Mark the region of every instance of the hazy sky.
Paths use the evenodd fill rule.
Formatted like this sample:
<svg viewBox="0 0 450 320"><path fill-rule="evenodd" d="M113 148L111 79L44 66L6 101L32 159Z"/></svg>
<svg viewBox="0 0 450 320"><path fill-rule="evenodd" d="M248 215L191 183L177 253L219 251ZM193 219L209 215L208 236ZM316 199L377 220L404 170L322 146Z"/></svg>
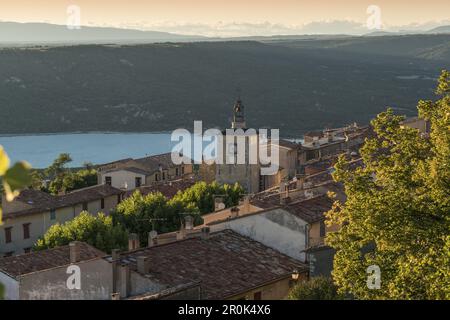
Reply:
<svg viewBox="0 0 450 320"><path fill-rule="evenodd" d="M0 0L0 20L7 21L30 22L47 22L65 24L67 20L67 7L72 4L77 5L81 8L81 20L83 25L135 27L145 29L153 27L161 28L179 26L206 25L211 26L248 23L253 24L261 24L266 23L291 27L300 26L316 21L347 20L362 23L366 22L368 15L366 11L369 5L376 5L380 7L383 24L388 27L397 26L402 26L414 23L421 24L432 21L450 20L450 0L327 0L193 0Z"/></svg>

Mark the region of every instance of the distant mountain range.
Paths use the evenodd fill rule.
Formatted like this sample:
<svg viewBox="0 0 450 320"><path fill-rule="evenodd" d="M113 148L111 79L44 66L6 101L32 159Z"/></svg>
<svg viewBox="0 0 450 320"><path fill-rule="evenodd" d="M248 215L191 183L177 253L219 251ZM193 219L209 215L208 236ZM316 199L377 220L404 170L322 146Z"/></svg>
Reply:
<svg viewBox="0 0 450 320"><path fill-rule="evenodd" d="M64 44L79 43L113 43L154 42L164 42L171 41L176 42L193 41L197 41L205 39L204 37L179 35L165 32L147 31L114 28L96 27L81 27L81 29L68 29L67 26L42 23L27 23L5 22L0 22L0 44L31 43L35 44L50 43L60 43Z"/></svg>
<svg viewBox="0 0 450 320"><path fill-rule="evenodd" d="M334 21L336 22L320 23L318 22L309 24L300 30L303 34L295 35L290 35L231 37L220 38L214 37L194 36L165 32L115 28L99 27L88 27L84 26L80 29L70 30L64 25L58 25L43 23L32 23L0 22L0 46L5 46L29 44L33 45L38 44L83 44L81 43L98 44L114 43L123 44L150 43L163 42L179 42L243 40L266 40L283 39L340 38L352 36L356 34L363 34L365 29L360 25L353 23L342 21ZM396 32L382 31L368 32L365 36L380 36L414 34L439 34L450 33L450 26L441 26L428 31L400 31ZM332 34L326 34L332 30Z"/></svg>
<svg viewBox="0 0 450 320"><path fill-rule="evenodd" d="M433 34L450 34L450 25L446 26L441 26L430 30L426 33Z"/></svg>

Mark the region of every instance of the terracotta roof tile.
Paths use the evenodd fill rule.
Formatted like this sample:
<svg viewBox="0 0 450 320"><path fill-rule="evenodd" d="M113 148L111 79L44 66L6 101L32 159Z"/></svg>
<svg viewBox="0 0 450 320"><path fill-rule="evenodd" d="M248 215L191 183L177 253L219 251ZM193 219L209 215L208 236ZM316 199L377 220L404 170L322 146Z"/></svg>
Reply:
<svg viewBox="0 0 450 320"><path fill-rule="evenodd" d="M80 189L64 195L55 196L47 194L41 191L33 190L26 190L22 191L20 196L14 200L26 203L32 206L32 208L6 213L4 216L5 219L38 213L40 213L54 209L68 207L84 202L88 202L123 193L123 191L108 185L97 185L81 189Z"/></svg>
<svg viewBox="0 0 450 320"><path fill-rule="evenodd" d="M69 245L67 245L46 250L33 252L31 253L8 257L2 258L0 260L0 271L9 275L15 278L19 276L31 273L50 269L63 266L70 264L70 250ZM80 261L85 261L105 256L105 253L83 242L78 242L80 249Z"/></svg>
<svg viewBox="0 0 450 320"><path fill-rule="evenodd" d="M205 299L221 299L238 294L284 277L289 277L294 269L307 271L307 267L302 263L251 239L242 236L230 230L210 234L210 239L203 239L199 237L193 238L122 254L121 259L123 263L128 264L132 270L137 271L136 259L141 256L149 256L150 266L150 272L145 275L154 281L167 286L167 288L193 282L200 280Z"/></svg>

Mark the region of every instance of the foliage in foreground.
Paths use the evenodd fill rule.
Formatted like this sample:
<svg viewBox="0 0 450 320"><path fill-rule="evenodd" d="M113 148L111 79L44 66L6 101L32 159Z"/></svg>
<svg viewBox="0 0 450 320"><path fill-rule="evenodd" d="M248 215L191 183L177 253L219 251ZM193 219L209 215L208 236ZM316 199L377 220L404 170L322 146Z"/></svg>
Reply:
<svg viewBox="0 0 450 320"><path fill-rule="evenodd" d="M288 297L289 300L340 300L344 298L343 295L338 293L337 286L333 282L332 278L322 277L314 277L307 281L301 281L290 290Z"/></svg>
<svg viewBox="0 0 450 320"><path fill-rule="evenodd" d="M118 225L113 225L112 218L100 213L96 216L92 216L87 212L82 212L79 216L63 224L56 224L51 227L42 238L38 240L33 249L36 250L43 250L54 247L66 245L73 241L80 241L85 242L105 252L110 253L112 249L119 249L126 250L128 242L128 234L122 226Z"/></svg>
<svg viewBox="0 0 450 320"><path fill-rule="evenodd" d="M11 168L10 165L10 160L7 154L4 150L2 146L0 146L0 180L2 184L1 192L6 194L6 200L11 201L19 195L20 190L27 186L31 183L31 178L29 174L30 166L28 163L23 161L15 163ZM0 204L0 226L2 223L2 209Z"/></svg>
<svg viewBox="0 0 450 320"><path fill-rule="evenodd" d="M431 132L429 137L420 134L417 130L402 126L403 117L397 116L390 110L379 115L371 122L377 137L366 140L361 152L364 166L355 170L349 168L348 164L343 157L337 163L334 178L345 185L347 200L344 204L337 201L328 215L328 223L335 223L342 226L341 231L327 235L327 243L337 250L334 261L333 277L341 292L348 292L358 299L450 299L450 93L449 86L450 74L443 71L437 92L440 98L436 101L420 101L418 105L419 116L429 121L431 125ZM368 289L366 268L376 264L381 269L381 289Z"/></svg>

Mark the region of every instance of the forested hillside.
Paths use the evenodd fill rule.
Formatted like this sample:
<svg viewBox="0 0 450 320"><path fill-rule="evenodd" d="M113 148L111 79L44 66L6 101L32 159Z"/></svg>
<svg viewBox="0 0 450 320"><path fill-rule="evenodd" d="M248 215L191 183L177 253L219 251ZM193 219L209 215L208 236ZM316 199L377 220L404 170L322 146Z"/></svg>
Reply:
<svg viewBox="0 0 450 320"><path fill-rule="evenodd" d="M307 130L346 124L355 121L365 123L389 105L402 114L415 115L416 103L419 98L431 97L441 69L450 67L450 59L436 50L447 50L450 37L429 35L435 40L424 41L412 38L407 44L394 39L382 45L374 42L380 37L366 37L363 44L355 44L342 51L343 45L325 46L308 39L308 46L294 43L226 42L172 43L128 46L106 45L89 45L58 47L6 48L0 50L0 134L81 131L162 131L191 126L194 120L204 120L207 126L227 127L231 114L231 108L239 88L246 108L249 126L281 128L283 136L300 134ZM361 45L373 49L361 50ZM416 54L412 54L411 46L415 47Z"/></svg>

